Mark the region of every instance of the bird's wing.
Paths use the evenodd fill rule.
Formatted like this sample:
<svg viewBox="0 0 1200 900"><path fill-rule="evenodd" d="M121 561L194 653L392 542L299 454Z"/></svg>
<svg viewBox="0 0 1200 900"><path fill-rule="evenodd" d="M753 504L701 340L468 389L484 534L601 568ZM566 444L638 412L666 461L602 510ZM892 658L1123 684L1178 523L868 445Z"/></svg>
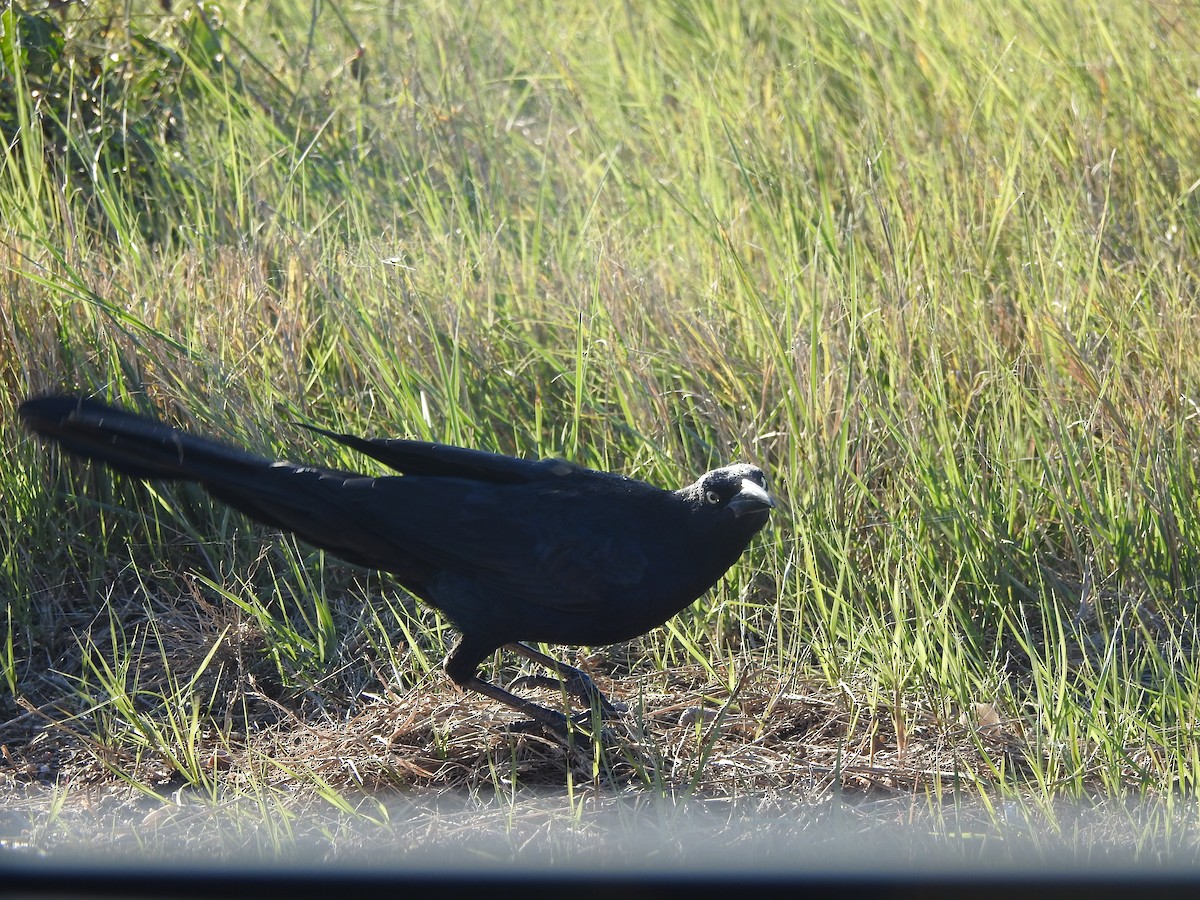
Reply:
<svg viewBox="0 0 1200 900"><path fill-rule="evenodd" d="M467 576L482 588L499 594L515 594L530 602L562 610L585 609L645 583L652 562L648 549L655 540L642 509L655 499L640 491L631 496L606 490L605 474L586 473L557 482L520 485L491 485L453 479L397 478L379 479L406 499L397 504L391 538L408 552L437 568ZM406 505L412 513L399 514Z"/></svg>
<svg viewBox="0 0 1200 900"><path fill-rule="evenodd" d="M579 467L565 460L553 459L521 459L500 454L443 444L405 439L370 439L331 431L311 425L303 426L353 448L395 470L410 475L472 479L495 484L512 484L527 483L579 471Z"/></svg>

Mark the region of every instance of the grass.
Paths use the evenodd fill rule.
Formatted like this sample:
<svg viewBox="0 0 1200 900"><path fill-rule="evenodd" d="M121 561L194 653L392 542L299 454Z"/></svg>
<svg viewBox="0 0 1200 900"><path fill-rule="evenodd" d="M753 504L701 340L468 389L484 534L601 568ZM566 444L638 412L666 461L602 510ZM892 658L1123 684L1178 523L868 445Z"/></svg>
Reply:
<svg viewBox="0 0 1200 900"><path fill-rule="evenodd" d="M1198 693L1195 621L1200 329L1195 313L1197 152L1195 10L1179 4L880 3L649 3L612 5L286 2L224 8L102 3L58 13L69 47L110 60L101 103L142 110L143 133L77 126L34 92L35 62L2 72L18 135L0 157L0 395L3 616L0 779L62 826L19 831L35 847L87 839L71 817L76 797L106 791L116 824L139 796L240 810L210 840L272 853L301 841L300 800L334 812L315 831L331 842L355 821L386 822L386 793L494 799L514 837L563 816L588 836L591 812L633 797L821 804L896 794L945 825L947 804L981 805L980 830L1002 826L1014 802L1072 844L1059 803L1148 810L1122 840L1134 855L1195 857ZM295 426L304 422L377 435L406 435L525 455L557 455L673 486L732 458L762 463L785 505L724 583L664 628L625 647L585 649L581 663L631 708L627 735L611 753L571 753L505 729L509 716L450 690L438 667L451 638L447 625L391 584L249 524L190 489L134 484L58 458L20 433L13 410L23 396L57 388L95 392L270 454L364 469L364 462ZM525 791L551 791L553 810L521 821Z"/></svg>

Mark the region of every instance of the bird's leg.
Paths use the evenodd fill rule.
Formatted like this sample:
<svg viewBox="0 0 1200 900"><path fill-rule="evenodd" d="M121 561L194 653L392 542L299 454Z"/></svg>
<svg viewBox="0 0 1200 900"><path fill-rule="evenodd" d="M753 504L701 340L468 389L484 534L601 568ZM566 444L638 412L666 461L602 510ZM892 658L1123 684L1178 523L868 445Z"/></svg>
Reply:
<svg viewBox="0 0 1200 900"><path fill-rule="evenodd" d="M550 709L520 697L478 676L478 668L484 659L498 648L491 641L464 633L445 661L444 668L450 679L462 689L475 691L515 710L561 735L566 733L568 718L564 713Z"/></svg>
<svg viewBox="0 0 1200 900"><path fill-rule="evenodd" d="M522 643L514 642L504 645L506 649L548 668L557 675L557 679L546 676L522 676L513 681L512 686L533 686L565 689L569 693L591 708L599 707L602 717L610 718L622 710L607 700L587 674L576 668L544 654Z"/></svg>
<svg viewBox="0 0 1200 900"><path fill-rule="evenodd" d="M475 691L512 708L538 723L559 731L565 729L567 722L567 716L561 712L553 710L518 696L483 679L476 675L459 684L462 688Z"/></svg>
<svg viewBox="0 0 1200 900"><path fill-rule="evenodd" d="M515 710L545 728L566 744L590 733L587 724L598 708L603 719L618 713L618 708L607 701L585 673L519 643L503 645L516 653L549 668L558 675L558 679L544 678L541 683L567 691L587 703L590 708L573 716L545 707L516 695L480 677L477 670L484 659L499 648L487 637L463 633L458 643L447 657L443 666L449 678L462 689L475 691ZM591 736L595 740L600 739L601 732Z"/></svg>

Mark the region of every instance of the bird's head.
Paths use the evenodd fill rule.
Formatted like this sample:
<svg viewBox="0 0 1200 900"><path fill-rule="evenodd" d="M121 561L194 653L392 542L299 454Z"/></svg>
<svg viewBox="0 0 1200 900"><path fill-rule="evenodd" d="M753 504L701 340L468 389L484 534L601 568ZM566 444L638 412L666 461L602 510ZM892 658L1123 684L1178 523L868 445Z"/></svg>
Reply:
<svg viewBox="0 0 1200 900"><path fill-rule="evenodd" d="M721 512L756 530L766 523L770 511L776 504L766 487L766 476L760 468L747 464L734 464L708 472L695 482L679 492L695 509Z"/></svg>

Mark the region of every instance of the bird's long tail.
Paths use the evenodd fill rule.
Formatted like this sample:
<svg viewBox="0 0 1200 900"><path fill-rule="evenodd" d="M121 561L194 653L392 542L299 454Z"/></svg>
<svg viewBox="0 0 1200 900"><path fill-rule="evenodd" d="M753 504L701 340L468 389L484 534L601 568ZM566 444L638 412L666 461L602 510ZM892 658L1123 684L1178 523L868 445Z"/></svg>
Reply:
<svg viewBox="0 0 1200 900"><path fill-rule="evenodd" d="M410 572L409 557L387 540L386 517L391 514L391 504L369 488L372 479L334 470L275 461L212 440L187 433L156 420L136 415L94 400L65 396L55 396L28 400L19 407L19 416L33 432L56 443L71 453L103 463L120 472L136 478L198 481L210 494L260 522L294 532L297 536L350 562L403 574Z"/></svg>
<svg viewBox="0 0 1200 900"><path fill-rule="evenodd" d="M272 464L269 460L230 446L186 433L159 421L134 414L91 399L68 396L50 396L25 401L19 408L19 415L27 427L38 435L56 442L71 453L102 462L124 474L143 479L168 479L202 481L226 481L239 474L251 475Z"/></svg>
<svg viewBox="0 0 1200 900"><path fill-rule="evenodd" d="M210 494L257 521L293 532L296 536L351 563L392 572L418 585L427 570L391 535L396 529L396 510L402 505L395 491L379 490L377 479L348 472L272 460L120 409L80 397L54 396L23 402L18 412L31 431L59 444L63 450L101 462L133 478L198 481Z"/></svg>

